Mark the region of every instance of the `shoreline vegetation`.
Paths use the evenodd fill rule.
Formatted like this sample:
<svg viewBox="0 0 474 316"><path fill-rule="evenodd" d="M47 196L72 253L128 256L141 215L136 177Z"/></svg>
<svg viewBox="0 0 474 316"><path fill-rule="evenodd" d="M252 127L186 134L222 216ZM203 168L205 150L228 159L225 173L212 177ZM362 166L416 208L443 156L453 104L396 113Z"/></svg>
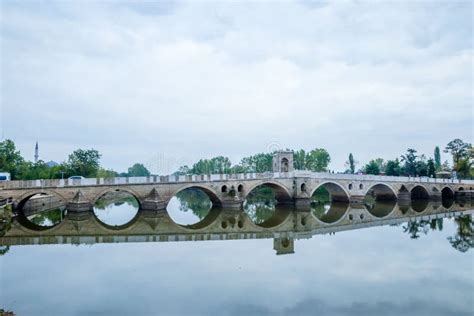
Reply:
<svg viewBox="0 0 474 316"><path fill-rule="evenodd" d="M17 149L13 141L8 139L0 142L0 172L10 172L12 180L57 179L66 178L72 176L81 176L89 178L101 178L150 176L151 172L141 163L135 163L125 172L118 172L101 165L101 154L96 149L77 149L69 155L67 160L55 165L48 164L41 160L34 162L26 160ZM349 154L343 170L337 173L357 173L377 175L381 174L391 176L423 176L436 177L440 171L448 174L455 173L457 177L463 179L474 178L474 150L471 144L455 138L445 146L444 152L450 154L452 158L452 164L448 161L441 162L440 148L436 146L433 152L433 157L428 157L423 154L419 155L415 149L409 148L406 153L392 160L385 160L381 158L372 159L366 164L357 169L358 163L353 154ZM260 173L272 171L272 165L273 153L259 153L241 159L239 163L233 165L228 157L219 156L208 159L202 159L190 166L184 165L178 168L174 175L229 174L242 173ZM302 149L294 151L294 169L299 170L308 170L316 172L336 172L328 169L331 157L328 151L323 148L316 148L307 152Z"/></svg>

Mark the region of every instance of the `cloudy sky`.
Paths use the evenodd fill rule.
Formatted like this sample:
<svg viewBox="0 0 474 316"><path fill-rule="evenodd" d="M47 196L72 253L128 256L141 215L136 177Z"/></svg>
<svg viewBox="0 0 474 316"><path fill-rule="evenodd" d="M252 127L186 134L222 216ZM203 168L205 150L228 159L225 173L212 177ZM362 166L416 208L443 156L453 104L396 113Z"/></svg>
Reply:
<svg viewBox="0 0 474 316"><path fill-rule="evenodd" d="M361 164L374 157L395 158L411 146L430 156L434 147L459 137L471 143L473 139L473 5L470 1L455 3L451 1L387 2L236 2L225 4L211 2L175 3L92 1L1 1L1 137L13 139L26 157L32 159L35 140L39 140L41 159L63 161L75 148L97 148L103 155L103 166L121 171L135 162L143 162L155 172L170 173L179 165L215 155L227 155L236 163L242 156L282 148L307 149L324 146L332 155L331 169L343 170L348 153L352 152Z"/></svg>

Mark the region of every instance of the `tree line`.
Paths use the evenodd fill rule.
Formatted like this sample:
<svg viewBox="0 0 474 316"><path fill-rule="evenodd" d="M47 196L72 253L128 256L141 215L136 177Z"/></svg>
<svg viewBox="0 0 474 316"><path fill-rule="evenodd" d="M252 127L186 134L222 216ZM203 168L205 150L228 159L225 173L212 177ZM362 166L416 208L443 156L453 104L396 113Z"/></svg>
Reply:
<svg viewBox="0 0 474 316"><path fill-rule="evenodd" d="M253 155L244 157L238 164L233 165L228 157L219 156L208 159L201 159L190 167L187 165L182 166L173 174L177 175L224 174L247 173L257 173L270 172L274 169L272 164L274 153L260 153ZM294 168L300 170L310 170L316 172L326 172L331 159L330 155L327 150L320 148L316 148L308 152L302 149L294 152Z"/></svg>
<svg viewBox="0 0 474 316"><path fill-rule="evenodd" d="M110 169L103 168L100 163L101 155L96 149L78 149L69 154L67 160L55 166L50 166L41 160L35 163L24 159L11 140L0 141L0 172L10 172L12 179L21 180L66 178L72 176L97 177L101 178L135 176L151 176L150 172L142 163L136 163L125 172L120 173ZM437 145L433 152L433 157L428 158L424 155L419 155L415 149L409 148L406 153L395 159L385 161L381 158L373 159L356 171L357 162L351 152L348 157L345 173L385 174L391 176L426 176L435 177L438 172L443 171L450 172L455 171L460 178L474 177L474 153L472 145L459 139L455 139L447 144L444 151L452 156L453 163L452 167L448 161L441 163L441 150ZM201 159L191 166L183 165L173 174L180 175L255 173L272 172L273 153L259 153L242 158L239 163L233 165L229 157L219 156L207 159ZM293 163L296 170L309 170L315 172L327 172L331 157L328 151L323 148L316 148L309 151L302 149L294 151L294 159Z"/></svg>
<svg viewBox="0 0 474 316"><path fill-rule="evenodd" d="M106 169L101 166L100 160L102 156L96 149L78 149L69 154L67 160L56 165L51 166L41 160L35 163L25 159L17 149L13 141L8 139L0 143L0 172L9 172L12 179L17 180L48 179L55 179L66 178L72 176L76 176L105 178L121 176L149 176L150 172L142 163L136 163L125 172L119 173L110 169Z"/></svg>
<svg viewBox="0 0 474 316"><path fill-rule="evenodd" d="M449 153L452 157L452 167L448 161L441 162L441 150L437 145L433 152L433 157L428 158L423 154L419 155L415 149L409 148L406 153L395 159L385 161L381 158L372 159L357 172L376 175L383 174L389 176L421 176L436 177L438 172L450 172L455 171L459 178L470 178L474 177L474 150L471 144L465 142L460 139L454 139L447 144L444 150L445 153ZM346 163L346 173L355 173L357 163L351 152Z"/></svg>

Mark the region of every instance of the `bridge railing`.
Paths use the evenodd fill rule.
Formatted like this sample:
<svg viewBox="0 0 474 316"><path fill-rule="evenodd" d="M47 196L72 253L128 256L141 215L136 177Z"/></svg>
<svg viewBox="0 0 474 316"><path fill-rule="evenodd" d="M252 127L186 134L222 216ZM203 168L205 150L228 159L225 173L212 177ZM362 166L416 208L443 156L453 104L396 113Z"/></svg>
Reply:
<svg viewBox="0 0 474 316"><path fill-rule="evenodd" d="M387 176L369 175L320 173L308 171L301 171L296 171L283 173L275 172L236 174L217 174L195 175L175 175L159 176L155 175L146 177L126 177L104 178L64 179L24 180L7 181L2 183L3 189L42 188L85 186L116 185L139 184L164 183L221 181L234 180L259 179L280 179L296 177L301 177L315 179L342 180L358 182L358 181L402 182L407 183L436 183L457 184L462 183L468 185L474 185L474 180L462 180L438 178L420 177L405 177Z"/></svg>

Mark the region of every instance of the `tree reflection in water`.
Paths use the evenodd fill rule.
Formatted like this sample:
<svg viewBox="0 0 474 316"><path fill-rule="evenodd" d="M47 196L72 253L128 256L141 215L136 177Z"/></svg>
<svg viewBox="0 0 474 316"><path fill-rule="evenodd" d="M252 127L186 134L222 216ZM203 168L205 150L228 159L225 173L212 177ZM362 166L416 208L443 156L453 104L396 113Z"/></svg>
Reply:
<svg viewBox="0 0 474 316"><path fill-rule="evenodd" d="M327 189L321 186L314 192L311 198L311 211L317 218L326 223L333 223L341 219L348 209L349 203L343 202L334 202L331 200L331 196Z"/></svg>
<svg viewBox="0 0 474 316"><path fill-rule="evenodd" d="M474 248L474 227L472 219L472 215L462 215L454 218L454 221L457 226L456 234L447 238L453 248L461 252L467 252L470 248ZM438 219L415 221L411 221L402 226L404 233L409 234L411 239L417 239L421 237L421 235L427 235L429 231L443 231L443 218Z"/></svg>
<svg viewBox="0 0 474 316"><path fill-rule="evenodd" d="M275 215L276 208L277 202L273 190L269 186L263 185L256 188L250 192L243 204L243 208L246 213L253 222L257 224L261 224L268 220Z"/></svg>
<svg viewBox="0 0 474 316"><path fill-rule="evenodd" d="M56 209L44 211L40 213L28 216L27 219L34 224L40 226L45 227L49 227L54 226L58 224L62 221L66 214L67 213L65 209L58 208Z"/></svg>
<svg viewBox="0 0 474 316"><path fill-rule="evenodd" d="M474 248L474 230L472 218L472 215L464 215L456 218L454 220L457 225L457 231L455 235L448 237L448 239L453 248L461 252L467 252L470 248Z"/></svg>
<svg viewBox="0 0 474 316"><path fill-rule="evenodd" d="M104 210L111 206L120 206L126 204L135 208L138 209L139 205L137 199L128 193L124 192L109 192L104 195L98 199L94 205L94 209Z"/></svg>
<svg viewBox="0 0 474 316"><path fill-rule="evenodd" d="M93 209L95 214L99 220L105 224L118 226L130 222L136 215L139 209L139 203L135 197L128 192L120 191L115 191L111 192L108 192L101 196L95 203Z"/></svg>
<svg viewBox="0 0 474 316"><path fill-rule="evenodd" d="M190 211L201 220L205 218L209 213L212 207L212 203L208 196L202 190L193 188L189 188L181 191L176 194L176 197L179 202L179 208L181 212L186 212Z"/></svg>

